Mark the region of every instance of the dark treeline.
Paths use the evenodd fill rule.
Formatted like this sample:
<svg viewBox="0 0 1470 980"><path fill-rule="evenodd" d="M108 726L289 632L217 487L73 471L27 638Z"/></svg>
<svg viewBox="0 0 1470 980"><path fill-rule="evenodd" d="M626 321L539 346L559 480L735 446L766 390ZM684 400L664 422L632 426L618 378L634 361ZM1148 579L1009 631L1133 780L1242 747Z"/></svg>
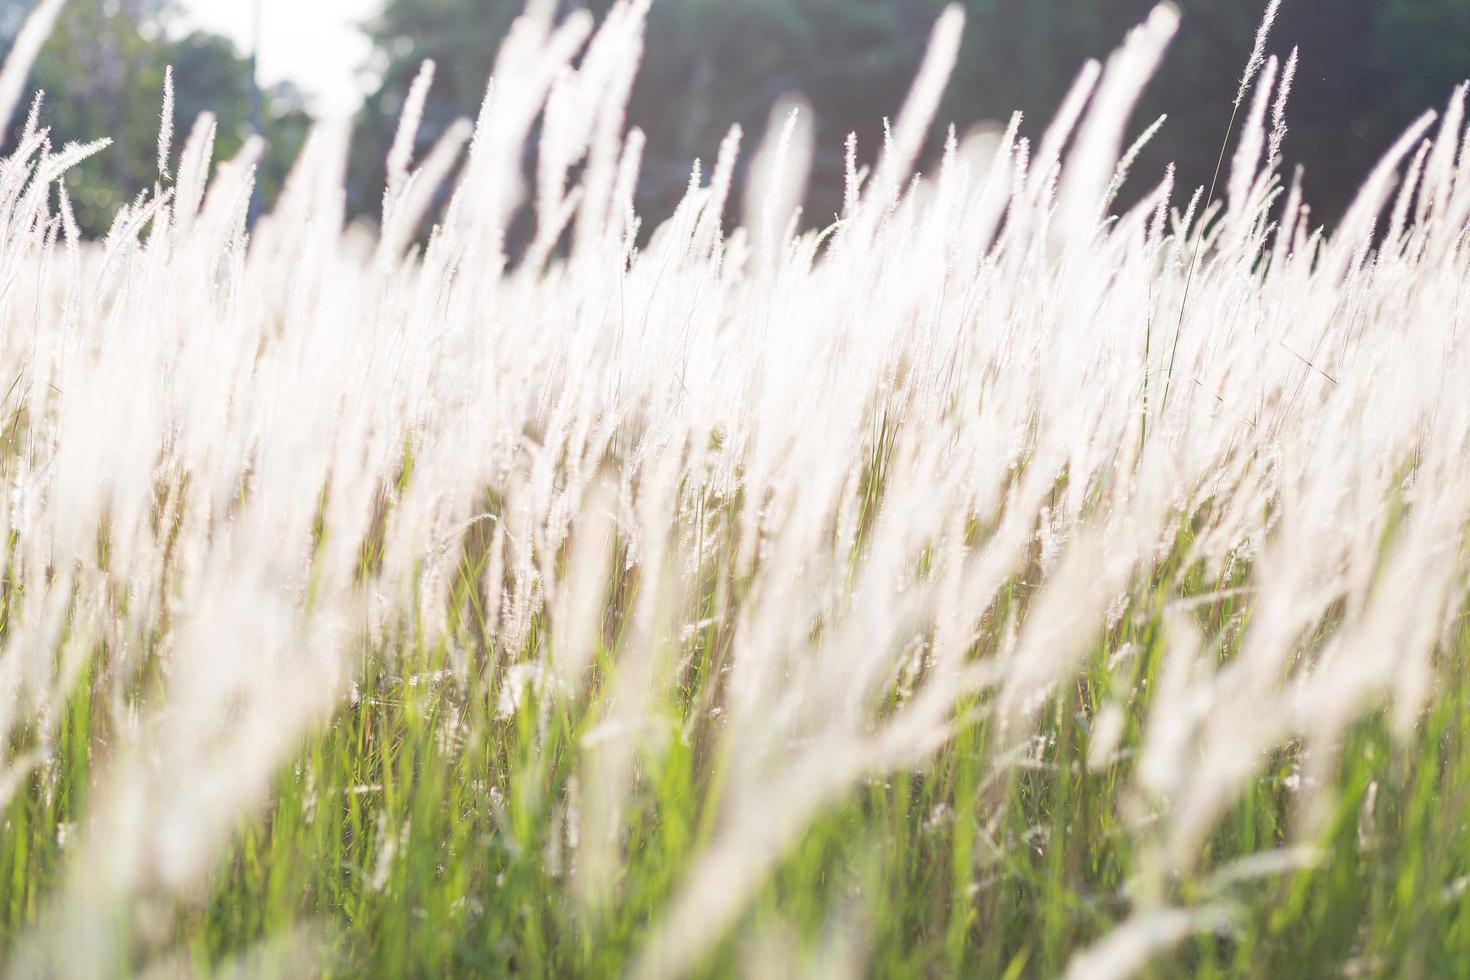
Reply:
<svg viewBox="0 0 1470 980"><path fill-rule="evenodd" d="M268 139L269 151L259 170L261 194L273 197L312 125L299 94L285 87L264 93L256 110L250 64L229 39L202 32L172 38L162 27L173 11L171 0L70 0L32 71L27 91L45 91L42 124L50 128L53 142L87 141L107 136L114 146L69 172L66 181L82 230L91 235L105 234L118 208L159 180L156 151L165 69L172 65L176 91L177 140L182 141L201 112L208 110L218 118L216 157L225 159L237 152L256 124ZM6 52L36 0L0 0L0 47Z"/></svg>
<svg viewBox="0 0 1470 980"><path fill-rule="evenodd" d="M631 109L631 121L648 131L650 149L641 191L645 208L663 214L683 190L693 158L712 159L729 123L740 122L752 141L764 131L771 106L783 92L801 92L817 111L819 156L807 216L821 224L840 204L843 139L856 131L869 159L882 140L882 119L898 112L943 0L656 0L650 17L648 50ZM1422 110L1442 107L1456 84L1470 75L1470 4L1462 0L1286 0L1270 48L1283 58L1297 46L1302 60L1289 113L1288 166L1304 166L1307 191L1320 219L1328 222L1345 207L1375 160ZM969 25L961 60L941 116L961 127L1024 112L1026 133L1039 136L1086 58L1104 58L1147 13L1154 0L965 0ZM1265 0L1181 0L1182 30L1133 123L1137 133L1162 113L1169 119L1134 171L1139 182L1157 182L1169 160L1177 163L1181 187L1191 188L1209 182ZM371 149L387 143L397 109L422 58L433 57L441 67L431 118L437 126L476 107L498 42L519 4L497 0L392 0L370 29L387 62L381 88L368 99L358 179L371 187L382 178ZM608 0L591 0L584 4L600 14Z"/></svg>
<svg viewBox="0 0 1470 980"><path fill-rule="evenodd" d="M855 131L868 159L882 141L882 121L901 105L943 0L654 0L646 53L629 118L650 136L640 203L654 216L666 213L687 182L692 159L710 161L731 122L745 126L748 150L765 129L771 107L783 93L799 92L813 105L818 125L818 158L807 218L821 224L839 207L844 137ZM1299 45L1302 62L1291 106L1287 164L1305 167L1308 196L1324 222L1341 212L1376 158L1421 111L1443 106L1454 85L1470 74L1470 4L1463 0L1286 0L1270 49L1282 56ZM238 145L249 124L249 65L227 41L201 34L170 42L156 26L168 13L169 0L72 0L36 74L53 93L47 121L63 138L121 137L108 162L89 164L81 194L89 228L104 227L106 210L151 181L152 132L163 64L176 64L182 130L194 110L208 106L220 112L223 149ZM941 115L962 128L1024 112L1026 133L1039 136L1085 59L1106 56L1145 15L1154 0L965 0L969 24L961 61ZM477 109L502 35L521 6L519 0L391 0L367 27L376 45L378 82L360 117L349 190L355 211L370 218L380 196L385 154L407 89L425 57L440 65L422 139ZM1134 171L1140 184L1157 182L1169 160L1177 163L1183 188L1208 182L1265 0L1177 0L1184 14L1181 32L1132 125L1136 133L1165 112L1169 119ZM297 99L289 91L267 93L261 126L273 146L263 187L268 195L299 144L306 123ZM11 32L31 0L0 0L0 30ZM585 5L600 15L611 0L561 0L564 9Z"/></svg>

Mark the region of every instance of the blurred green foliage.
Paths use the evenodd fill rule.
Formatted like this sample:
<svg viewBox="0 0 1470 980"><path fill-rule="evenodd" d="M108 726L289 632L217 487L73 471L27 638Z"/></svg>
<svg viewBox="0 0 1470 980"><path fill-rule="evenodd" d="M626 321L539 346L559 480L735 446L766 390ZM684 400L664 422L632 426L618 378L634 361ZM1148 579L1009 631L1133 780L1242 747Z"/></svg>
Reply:
<svg viewBox="0 0 1470 980"><path fill-rule="evenodd" d="M764 131L771 106L781 93L799 90L816 108L819 152L807 216L820 224L840 206L843 139L855 131L869 160L882 140L882 118L897 114L944 0L656 0L650 16L647 51L630 115L650 136L641 197L654 214L664 213L684 188L692 159L711 160L729 124L741 122L751 143ZM1465 0L1286 0L1270 49L1283 57L1300 45L1301 66L1290 111L1287 165L1305 165L1307 191L1323 221L1342 211L1374 162L1421 111L1443 107L1454 85L1470 75L1470 3ZM1024 132L1039 136L1086 58L1105 58L1146 14L1155 0L963 0L969 17L961 61L940 118L963 127L982 121L1004 121L1014 109L1025 113ZM376 186L399 106L422 59L432 56L440 66L424 140L457 115L474 115L500 39L520 0L390 0L370 29L385 67L381 88L369 98L355 174L364 186ZM1139 184L1156 182L1170 160L1177 163L1183 188L1208 183L1265 0L1176 0L1184 15L1181 31L1133 124L1138 132L1162 112L1170 119L1135 171ZM601 14L608 0L562 0L563 11L583 5ZM360 200L370 208L376 199L368 192Z"/></svg>
<svg viewBox="0 0 1470 980"><path fill-rule="evenodd" d="M876 156L884 118L898 113L943 0L657 0L650 15L647 50L629 117L649 134L640 205L654 215L666 213L683 191L693 159L710 161L730 124L744 125L748 151L765 130L771 107L784 92L800 92L813 104L820 131L808 220L821 224L840 207L844 137L857 132L864 160ZM58 140L112 137L117 144L69 178L81 219L89 233L104 232L117 205L155 182L154 150L164 65L175 66L179 139L206 107L220 116L219 156L233 155L252 127L249 61L225 38L199 33L177 38L163 31L175 0L71 0L33 75L33 86L48 91L45 120ZM1321 219L1329 221L1345 207L1374 161L1420 111L1442 107L1453 86L1470 74L1470 2L1459 0L1287 0L1271 44L1278 55L1300 45L1302 63L1289 115L1288 165L1304 164L1308 195ZM1106 58L1155 0L963 0L969 16L965 46L940 119L962 127L1023 112L1025 133L1038 137L1086 58ZM522 7L521 0L390 0L369 25L381 83L367 97L354 146L349 193L354 212L372 218L380 200L385 156L409 85L424 58L436 59L439 70L421 138L427 144L456 117L475 115L504 30ZM1132 124L1136 132L1164 112L1170 119L1134 170L1140 191L1174 161L1185 189L1208 182L1264 0L1176 0L1184 13L1182 31ZM261 173L262 199L271 199L310 126L299 95L282 88L264 95L260 124L271 150ZM33 0L0 0L0 40L12 37ZM559 0L563 13L580 6L602 15L611 0Z"/></svg>
<svg viewBox="0 0 1470 980"><path fill-rule="evenodd" d="M232 157L252 131L253 90L250 63L227 38L201 32L173 38L163 29L167 17L174 13L170 0L69 0L33 71L28 89L45 91L41 124L50 127L54 143L111 137L115 145L70 173L66 179L82 230L90 235L105 234L119 206L159 181L156 151L166 67L173 66L176 95L174 160L199 113L212 111L218 119L216 159ZM279 89L262 97L260 126L270 149L260 171L261 194L268 196L278 187L310 128L310 120L292 91ZM7 49L33 4L32 0L0 0L0 34Z"/></svg>

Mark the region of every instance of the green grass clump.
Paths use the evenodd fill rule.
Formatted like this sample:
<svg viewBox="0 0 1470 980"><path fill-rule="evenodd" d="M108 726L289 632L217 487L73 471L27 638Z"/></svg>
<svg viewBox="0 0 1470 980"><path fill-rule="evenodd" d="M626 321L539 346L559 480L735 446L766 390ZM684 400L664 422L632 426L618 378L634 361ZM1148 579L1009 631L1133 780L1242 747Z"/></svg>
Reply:
<svg viewBox="0 0 1470 980"><path fill-rule="evenodd" d="M708 733L709 676L696 670L651 718L655 748L640 754L613 892L590 904L576 890L578 743L598 719L603 671L575 704L528 697L507 713L503 651L484 648L463 680L448 675L443 645L365 652L354 699L318 728L276 777L266 808L243 819L205 887L169 903L153 945L173 949L202 974L247 956L254 968L291 976L307 960L325 976L621 976L713 832L721 786ZM1129 917L1143 876L1150 833L1132 777L1150 694L1167 651L1158 615L1168 597L1140 590L1114 630L1100 639L1083 672L1048 701L1019 763L1001 763L984 694L957 705L953 738L926 763L857 785L803 830L725 941L703 958L696 975L712 977L849 962L870 975L1050 976ZM1266 761L1210 836L1197 865L1165 878L1171 901L1228 906L1230 923L1154 960L1148 976L1449 976L1470 952L1470 722L1468 673L1454 668L1470 649L1470 630L1443 647L1433 703L1407 739L1392 738L1385 718L1371 714L1347 733L1324 791L1321 828L1301 836L1302 744L1288 745ZM69 695L54 760L31 772L4 811L0 872L0 943L9 946L42 921L46 895L61 885L67 847L86 820L94 760L105 757L108 717L100 670L85 669ZM1088 764L1093 727L1104 704L1124 705L1124 736L1105 765ZM1229 598L1203 607L1196 619L1209 634L1226 638L1251 605ZM1308 855L1257 873L1231 874L1236 862L1263 854ZM121 974L144 963L157 949L133 947L115 967ZM695 663L717 655L698 633L685 656ZM1234 654L1227 639L1215 652L1223 661Z"/></svg>

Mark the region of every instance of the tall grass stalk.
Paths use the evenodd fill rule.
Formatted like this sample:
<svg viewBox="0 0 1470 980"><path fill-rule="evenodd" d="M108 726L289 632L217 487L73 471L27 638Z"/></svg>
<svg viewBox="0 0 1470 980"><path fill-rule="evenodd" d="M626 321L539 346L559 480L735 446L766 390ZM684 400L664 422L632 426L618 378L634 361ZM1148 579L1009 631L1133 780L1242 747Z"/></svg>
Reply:
<svg viewBox="0 0 1470 980"><path fill-rule="evenodd" d="M1282 0L1270 0L1256 36L1254 47L1242 76L1222 142L1213 175L1205 197L1206 202L1215 200L1226 154L1233 136L1240 111L1251 83L1264 64L1265 49ZM1167 406L1177 356L1179 340L1183 330L1190 292L1204 246L1205 228L1203 219L1196 233L1196 242L1191 257L1182 297L1166 372L1162 403ZM1291 84L1288 79L1282 86L1281 99L1283 106ZM1145 426L1147 407L1147 375L1145 375ZM1291 64L1293 75L1296 61L1294 52Z"/></svg>
<svg viewBox="0 0 1470 980"><path fill-rule="evenodd" d="M849 143L844 214L836 228L804 230L799 214L814 150L808 114L782 107L752 155L747 220L728 219L744 134L733 130L663 221L633 206L645 136L626 122L648 4L628 0L601 22L533 2L507 36L481 111L421 152L417 135L434 70L421 73L395 142L378 226L348 224L343 186L349 136L334 125L313 134L272 211L249 221L261 142L215 162L215 120L197 119L175 155L167 87L157 185L122 210L104 241L80 240L65 183L105 142L57 147L33 110L0 164L0 955L5 976L1128 976L1452 975L1470 954L1469 404L1470 354L1456 338L1469 267L1470 157L1462 86L1438 125L1426 114L1385 157L1336 231L1313 227L1297 179L1278 213L1288 79L1258 41L1235 110L1255 85L1231 168L1176 212L1173 168L1135 205L1119 205L1133 109L1180 22L1162 6L1104 64L1090 63L1034 148L1020 124L952 136L933 174L914 173L963 31L958 10L945 13L907 105L883 148ZM1146 406L1147 439L1136 426L1138 384L1162 349L1138 324L1178 305L1165 385L1178 359L1202 394Z"/></svg>

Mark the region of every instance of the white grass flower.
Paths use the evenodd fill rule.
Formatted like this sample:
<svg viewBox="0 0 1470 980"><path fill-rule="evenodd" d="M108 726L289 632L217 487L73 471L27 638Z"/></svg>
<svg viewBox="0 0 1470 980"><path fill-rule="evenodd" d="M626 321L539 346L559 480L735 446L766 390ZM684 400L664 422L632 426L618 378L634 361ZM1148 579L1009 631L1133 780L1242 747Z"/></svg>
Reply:
<svg viewBox="0 0 1470 980"><path fill-rule="evenodd" d="M1265 63L1266 49L1270 34L1280 9L1281 0L1269 0L1255 38L1253 49L1242 75L1234 103L1235 108L1239 109L1245 100L1246 94L1252 82Z"/></svg>

